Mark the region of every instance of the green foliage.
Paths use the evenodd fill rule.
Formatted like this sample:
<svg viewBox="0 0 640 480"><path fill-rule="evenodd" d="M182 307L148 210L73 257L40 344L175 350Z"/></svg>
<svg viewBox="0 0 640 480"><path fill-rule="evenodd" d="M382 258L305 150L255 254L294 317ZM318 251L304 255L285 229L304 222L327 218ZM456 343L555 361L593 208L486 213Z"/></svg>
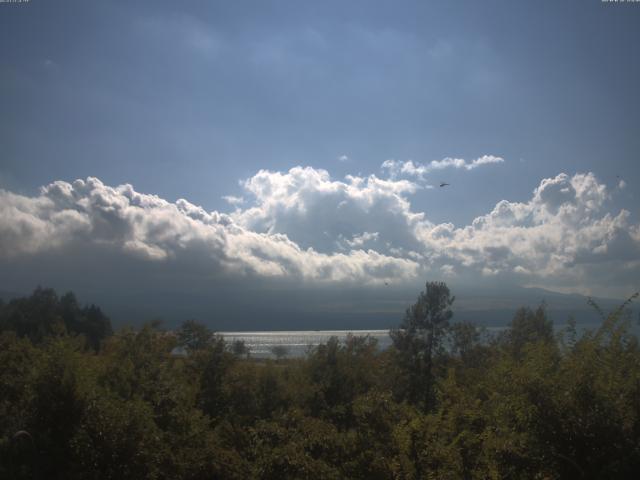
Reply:
<svg viewBox="0 0 640 480"><path fill-rule="evenodd" d="M177 332L177 344L186 350L189 351L203 350L211 346L211 344L214 340L214 334L205 325L193 320L186 320L181 326Z"/></svg>
<svg viewBox="0 0 640 480"><path fill-rule="evenodd" d="M34 342L40 342L51 336L67 334L84 335L89 346L95 350L99 349L101 342L113 333L110 320L96 305L81 307L71 291L59 298L54 290L37 287L30 297L15 299L6 304L0 304L0 331L14 331L18 336L27 337Z"/></svg>
<svg viewBox="0 0 640 480"><path fill-rule="evenodd" d="M425 291L421 292L415 304L406 311L405 317L399 328L390 332L399 362L405 375L402 379L400 391L402 396L413 403L419 403L427 410L433 407L434 401L434 362L436 356L443 353L444 340L449 330L449 321L453 314L450 308L456 298L450 295L449 288L443 282L427 282Z"/></svg>
<svg viewBox="0 0 640 480"><path fill-rule="evenodd" d="M307 357L272 360L251 359L224 344L223 339L196 322L186 322L175 335L149 323L137 330L124 329L101 340L100 350L87 349L83 336L70 335L87 316L71 294L58 299L52 291L41 290L24 301L10 302L3 307L3 330L0 334L0 478L101 479L369 479L634 478L640 470L640 344L630 330L629 302L605 317L599 329L578 333L575 321L556 339L544 309L519 309L507 331L489 340L472 323L450 323L452 298L445 284L427 284L427 289L408 312L401 329L394 332L395 347L381 352L372 338L351 336L343 343L334 338L310 351Z"/></svg>
<svg viewBox="0 0 640 480"><path fill-rule="evenodd" d="M521 355L525 346L538 342L551 343L554 339L552 322L547 318L545 306L543 303L535 311L527 307L523 307L517 310L511 322L510 327L503 335L501 340L515 356Z"/></svg>
<svg viewBox="0 0 640 480"><path fill-rule="evenodd" d="M357 337L349 335L344 345L340 343L336 337L331 337L327 343L319 346L310 354L307 364L307 372L312 384L312 395L309 401L309 406L312 412L324 412L339 427L349 426L353 424L353 402L356 397L369 391L375 385L374 372L377 341L370 337Z"/></svg>
<svg viewBox="0 0 640 480"><path fill-rule="evenodd" d="M231 352L235 355L240 357L243 356L247 356L247 358L250 354L250 350L249 348L243 340L236 340L232 343L231 348Z"/></svg>
<svg viewBox="0 0 640 480"><path fill-rule="evenodd" d="M271 353L279 360L284 359L289 354L289 350L286 346L282 345L276 345L271 348Z"/></svg>

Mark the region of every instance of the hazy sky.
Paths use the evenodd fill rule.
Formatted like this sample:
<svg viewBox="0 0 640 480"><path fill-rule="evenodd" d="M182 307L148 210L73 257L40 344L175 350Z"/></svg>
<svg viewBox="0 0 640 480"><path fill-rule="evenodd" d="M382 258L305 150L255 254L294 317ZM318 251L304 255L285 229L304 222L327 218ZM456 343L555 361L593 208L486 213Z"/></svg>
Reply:
<svg viewBox="0 0 640 480"><path fill-rule="evenodd" d="M3 290L57 280L64 288L86 289L88 270L105 280L94 289L164 289L209 295L213 285L253 289L266 305L274 288L304 296L318 290L329 304L341 289L356 287L380 299L391 285L421 285L427 279L443 279L454 285L532 286L624 297L640 287L640 157L640 4L584 1L361 1L183 1L33 1L23 4L0 4L0 269L13 273L0 280Z"/></svg>

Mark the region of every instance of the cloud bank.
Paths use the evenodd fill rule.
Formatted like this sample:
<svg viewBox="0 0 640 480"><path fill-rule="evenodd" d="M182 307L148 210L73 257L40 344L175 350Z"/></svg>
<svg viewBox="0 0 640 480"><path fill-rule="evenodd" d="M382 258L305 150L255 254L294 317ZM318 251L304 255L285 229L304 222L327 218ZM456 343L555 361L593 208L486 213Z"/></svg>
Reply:
<svg viewBox="0 0 640 480"><path fill-rule="evenodd" d="M0 189L0 262L16 262L37 255L61 255L76 247L98 252L107 250L121 256L171 269L193 270L194 274L224 278L276 278L311 284L379 285L434 278L480 281L484 279L527 285L541 285L587 292L619 292L620 296L637 287L640 276L640 226L632 222L628 210L610 211L610 192L592 173L562 174L542 180L525 203L501 201L489 212L465 226L430 222L423 213L412 208L411 195L421 188L419 184L393 175L391 164L385 163L391 177L352 176L334 180L326 170L298 166L286 172L262 170L242 183L242 195L228 199L236 208L231 214L206 210L183 199L171 202L150 194L138 193L132 185L108 186L95 177L69 183L58 180L42 188L37 196L24 196ZM482 165L501 162L500 157L484 156L470 162L447 159L421 166L427 171L450 167L471 170Z"/></svg>

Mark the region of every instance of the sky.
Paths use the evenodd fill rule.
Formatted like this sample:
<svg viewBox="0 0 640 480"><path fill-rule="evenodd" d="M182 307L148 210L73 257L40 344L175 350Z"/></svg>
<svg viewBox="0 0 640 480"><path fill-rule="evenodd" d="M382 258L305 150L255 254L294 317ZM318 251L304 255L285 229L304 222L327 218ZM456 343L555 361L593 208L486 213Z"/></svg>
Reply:
<svg viewBox="0 0 640 480"><path fill-rule="evenodd" d="M0 272L0 290L26 292L38 283L83 292L88 299L109 299L111 305L147 312L166 300L181 316L230 317L252 328L271 328L274 318L289 318L288 325L316 314L318 326L328 311L365 318L378 312L401 312L428 280L442 280L471 296L485 288L506 295L516 287L539 287L558 292L625 298L640 288L640 134L640 3L575 1L410 1L104 2L30 0L24 3L0 3Z"/></svg>

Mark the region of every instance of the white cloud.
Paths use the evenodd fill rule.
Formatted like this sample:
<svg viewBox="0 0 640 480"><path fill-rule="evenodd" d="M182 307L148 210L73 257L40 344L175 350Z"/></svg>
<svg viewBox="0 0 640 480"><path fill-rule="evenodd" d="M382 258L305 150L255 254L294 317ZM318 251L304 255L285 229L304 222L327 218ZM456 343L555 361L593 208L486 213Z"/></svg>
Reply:
<svg viewBox="0 0 640 480"><path fill-rule="evenodd" d="M609 212L609 193L593 174L560 175L540 181L527 202L499 201L489 213L478 217L469 225L458 227L450 223L435 224L411 207L410 197L420 187L408 180L350 176L340 180L332 179L326 170L296 167L286 172L260 171L242 183L244 205L232 198L234 213L209 212L183 199L172 203L153 195L137 193L131 185L108 187L94 177L69 183L57 181L43 188L38 196L27 197L0 190L0 261L14 261L37 254L55 255L66 248L78 245L86 249L105 249L173 269L191 270L216 275L274 277L311 282L348 282L362 284L376 284L392 279L396 283L419 278L494 279L522 284L540 284L560 288L571 285L582 291L629 291L640 276L640 225L630 223L629 211ZM475 164L492 163L481 158Z"/></svg>
<svg viewBox="0 0 640 480"><path fill-rule="evenodd" d="M485 165L499 163L503 163L504 159L501 157L490 155L485 155L474 160L469 164L464 165L464 169L471 170L480 166Z"/></svg>
<svg viewBox="0 0 640 480"><path fill-rule="evenodd" d="M228 203L235 206L244 204L245 202L244 198L237 196L227 195L229 196L223 196L222 199L223 199Z"/></svg>
<svg viewBox="0 0 640 480"><path fill-rule="evenodd" d="M440 270L445 277L454 277L456 273L455 271L455 267L449 264L445 264L440 267Z"/></svg>
<svg viewBox="0 0 640 480"><path fill-rule="evenodd" d="M349 157L348 156L343 154L344 155L339 156L338 159L341 162L345 162L349 161Z"/></svg>
<svg viewBox="0 0 640 480"><path fill-rule="evenodd" d="M345 238L340 235L340 240L342 240L347 247L352 248L361 248L369 244L376 243L379 238L379 232L364 232L360 235L354 235L351 240Z"/></svg>
<svg viewBox="0 0 640 480"><path fill-rule="evenodd" d="M390 159L384 161L381 166L381 170L387 170L392 179L402 175L416 177L420 179L424 179L424 177L430 170L427 165L416 164L411 160L404 162L397 161L397 160Z"/></svg>
<svg viewBox="0 0 640 480"><path fill-rule="evenodd" d="M404 162L391 159L384 161L381 166L381 170L386 170L392 178L396 178L400 176L410 176L423 180L427 174L435 170L441 170L449 168L469 170L472 170L484 165L503 163L504 159L502 157L491 155L485 155L469 162L463 159L457 158L445 158L441 160L435 160L425 164L416 163L411 160Z"/></svg>
<svg viewBox="0 0 640 480"><path fill-rule="evenodd" d="M296 167L285 173L262 170L244 183L244 189L254 200L253 205L232 215L235 222L249 230L264 233L275 233L284 234L303 248L311 248L324 253L334 252L341 238L351 239L365 232L377 232L379 242L404 249L415 250L421 248L414 233L416 226L424 220L424 214L412 212L407 196L417 190L418 186L406 180L384 180L372 175L368 177L347 176L343 181L333 180L327 171L310 168Z"/></svg>
<svg viewBox="0 0 640 480"><path fill-rule="evenodd" d="M424 241L430 248L468 268L480 268L484 275L508 274L511 270L518 274L548 280L548 286L571 282L597 289L606 286L599 278L616 276L615 272L621 273L621 263L627 257L640 255L640 244L634 236L639 226L629 225L629 211L622 210L616 214L604 211L609 197L604 185L599 183L592 173L569 176L565 174L543 180L533 193L532 199L525 203L499 202L490 214L476 218L472 225L456 229L449 225L422 230ZM625 288L632 289L633 284L627 284Z"/></svg>
<svg viewBox="0 0 640 480"><path fill-rule="evenodd" d="M352 250L346 253L322 253L310 248L302 248L281 233L251 231L234 221L231 216L217 212L209 212L183 199L170 203L156 196L136 192L130 184L113 188L105 185L94 177L69 183L55 182L43 188L39 196L27 197L0 190L0 257L5 259L44 252L53 252L65 245L77 243L94 248L118 249L124 254L155 262L170 261L176 264L192 264L209 265L212 271L223 271L227 274L290 277L314 281L337 281L375 283L390 278L402 278L416 276L418 264L410 259L393 257L371 250Z"/></svg>

